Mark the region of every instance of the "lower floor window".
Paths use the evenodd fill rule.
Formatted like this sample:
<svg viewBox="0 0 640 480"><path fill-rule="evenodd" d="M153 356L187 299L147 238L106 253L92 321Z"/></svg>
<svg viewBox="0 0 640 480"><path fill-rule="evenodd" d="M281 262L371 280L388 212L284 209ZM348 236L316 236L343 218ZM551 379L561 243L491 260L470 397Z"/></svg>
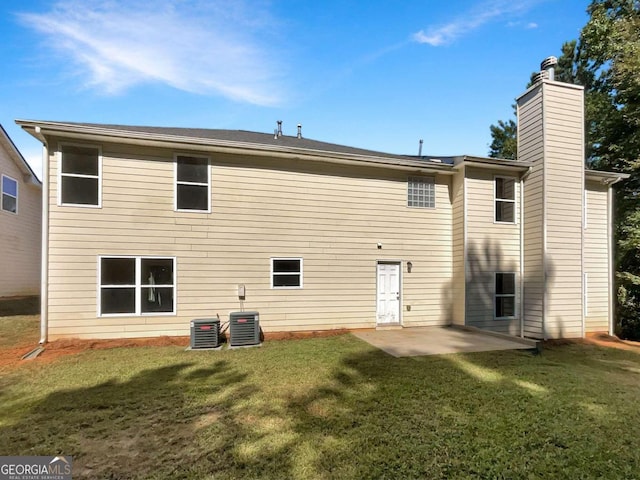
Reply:
<svg viewBox="0 0 640 480"><path fill-rule="evenodd" d="M272 288L302 288L303 284L302 275L302 258L271 258L271 284Z"/></svg>
<svg viewBox="0 0 640 480"><path fill-rule="evenodd" d="M136 315L160 313L175 313L175 258L143 257L99 257L99 309L100 315Z"/></svg>
<svg viewBox="0 0 640 480"><path fill-rule="evenodd" d="M495 273L495 318L510 318L516 316L516 273Z"/></svg>

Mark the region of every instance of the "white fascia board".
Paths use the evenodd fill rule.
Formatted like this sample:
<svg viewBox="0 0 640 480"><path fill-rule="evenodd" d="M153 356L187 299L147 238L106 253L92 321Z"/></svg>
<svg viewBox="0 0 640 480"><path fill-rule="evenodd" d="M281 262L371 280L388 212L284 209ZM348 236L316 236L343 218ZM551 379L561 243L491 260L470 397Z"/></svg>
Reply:
<svg viewBox="0 0 640 480"><path fill-rule="evenodd" d="M596 181L600 182L606 185L612 185L622 180L627 179L631 176L629 174L606 171L586 170L584 176L585 180Z"/></svg>
<svg viewBox="0 0 640 480"><path fill-rule="evenodd" d="M284 158L350 165L378 167L420 173L428 173L453 174L451 165L412 160L392 159L380 156L343 153L294 147L277 146L235 141L210 139L142 132L134 132L88 126L16 120L28 133L40 140L46 135L54 135L94 142L98 141L117 142L133 145L150 146L168 148L236 154L245 154L250 153L257 156L277 156Z"/></svg>

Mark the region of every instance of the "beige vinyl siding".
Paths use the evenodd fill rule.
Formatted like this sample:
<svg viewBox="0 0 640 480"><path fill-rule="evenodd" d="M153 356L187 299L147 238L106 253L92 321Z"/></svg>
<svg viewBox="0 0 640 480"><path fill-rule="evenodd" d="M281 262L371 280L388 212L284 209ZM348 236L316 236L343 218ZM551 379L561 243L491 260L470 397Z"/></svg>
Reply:
<svg viewBox="0 0 640 480"><path fill-rule="evenodd" d="M452 205L453 235L452 239L453 245L452 257L453 269L452 289L448 300L452 312L451 319L452 323L456 325L465 325L465 213L465 173L464 168L452 178Z"/></svg>
<svg viewBox="0 0 640 480"><path fill-rule="evenodd" d="M535 163L524 184L524 317L525 335L538 338L580 337L583 333L582 211L584 187L583 89L571 85L544 81L531 89L518 100L519 128L519 159Z"/></svg>
<svg viewBox="0 0 640 480"><path fill-rule="evenodd" d="M494 319L495 272L514 272L518 283L520 264L520 227L518 223L512 224L495 223L494 182L495 176L508 176L502 172L466 167L467 254L466 277L466 325L516 335L520 333L520 318L508 319ZM515 196L515 216L517 221L519 215L519 186L517 177L513 177L516 181ZM515 303L519 303L518 294Z"/></svg>
<svg viewBox="0 0 640 480"><path fill-rule="evenodd" d="M611 294L609 287L608 219L608 186L593 182L587 182L585 191L587 198L587 226L585 230L584 263L584 271L588 275L587 290L587 314L585 320L585 332L609 332L609 298Z"/></svg>
<svg viewBox="0 0 640 480"><path fill-rule="evenodd" d="M49 325L51 337L74 336L97 338L189 334L189 320L227 314L242 309L260 311L261 327L266 331L284 331L374 327L376 319L376 261L383 260L402 261L402 322L404 326L442 325L450 322L446 298L452 283L452 219L449 177L436 176L436 209L407 208L407 175L402 172L260 158L223 155L205 151L196 152L212 157L212 213L175 212L173 207L174 177L173 150L103 144L103 190L102 209L56 206L57 184L56 156L51 157L51 204ZM144 255L176 257L177 287L177 315L149 316L97 317L97 256ZM304 289L280 290L270 288L270 257L301 257L304 262ZM246 298L242 305L237 297L238 285L246 285ZM406 261L413 262L412 274L406 271Z"/></svg>
<svg viewBox="0 0 640 480"><path fill-rule="evenodd" d="M27 182L24 175L15 163L9 152L0 143L0 176L6 175L17 181L18 187L18 201L17 214L0 209L0 297L39 295L40 289L41 229L41 218L42 190L40 186Z"/></svg>
<svg viewBox="0 0 640 480"><path fill-rule="evenodd" d="M582 322L583 303L582 281L582 235L584 158L582 129L583 123L583 90L552 83L543 83L545 154L545 179L547 251L546 263L547 289L546 333L551 338L562 338L581 337L583 333Z"/></svg>
<svg viewBox="0 0 640 480"><path fill-rule="evenodd" d="M523 220L524 273L523 286L524 296L522 304L524 335L528 337L543 338L544 298L544 288L543 259L544 245L543 232L544 210L544 191L543 187L544 175L543 150L544 141L542 99L541 88L534 88L519 100L518 107L518 159L524 161L535 162L523 185L524 191Z"/></svg>

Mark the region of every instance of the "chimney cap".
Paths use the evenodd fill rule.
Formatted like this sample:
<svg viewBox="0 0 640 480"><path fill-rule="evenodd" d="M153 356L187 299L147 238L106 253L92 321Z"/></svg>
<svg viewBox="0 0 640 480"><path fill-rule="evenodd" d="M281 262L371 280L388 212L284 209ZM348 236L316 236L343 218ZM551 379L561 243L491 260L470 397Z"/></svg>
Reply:
<svg viewBox="0 0 640 480"><path fill-rule="evenodd" d="M537 73L533 76L532 83L535 84L541 82L541 81L549 78L549 75L547 71L544 70Z"/></svg>
<svg viewBox="0 0 640 480"><path fill-rule="evenodd" d="M547 70L557 65L558 61L557 57L553 56L549 56L542 61L540 66L541 70Z"/></svg>

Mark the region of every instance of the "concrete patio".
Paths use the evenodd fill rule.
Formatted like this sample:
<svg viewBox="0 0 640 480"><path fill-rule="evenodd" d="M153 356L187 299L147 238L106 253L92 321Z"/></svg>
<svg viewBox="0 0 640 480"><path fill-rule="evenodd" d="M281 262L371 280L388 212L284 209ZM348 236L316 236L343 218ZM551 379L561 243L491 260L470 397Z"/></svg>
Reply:
<svg viewBox="0 0 640 480"><path fill-rule="evenodd" d="M420 356L455 353L521 349L526 350L532 350L537 348L537 343L532 340L525 339L471 329L452 327L416 327L388 330L369 330L352 332L355 336L395 357Z"/></svg>

